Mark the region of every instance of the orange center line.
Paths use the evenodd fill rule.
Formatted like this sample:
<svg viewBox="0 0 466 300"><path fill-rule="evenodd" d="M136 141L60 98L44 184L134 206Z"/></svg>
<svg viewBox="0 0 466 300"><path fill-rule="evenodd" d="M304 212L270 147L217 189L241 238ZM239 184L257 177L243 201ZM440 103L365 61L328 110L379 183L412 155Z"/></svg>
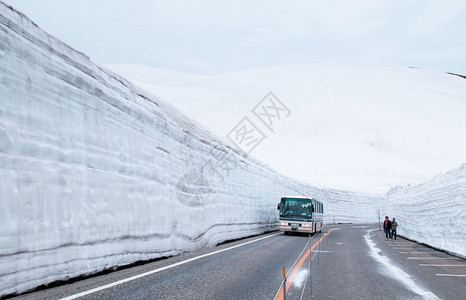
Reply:
<svg viewBox="0 0 466 300"><path fill-rule="evenodd" d="M309 256L310 255L310 251L314 250L317 245L327 236L329 235L329 233L333 230L329 230L326 234L319 239L315 244L311 246L310 250L307 250L306 252L299 260L291 271L289 276L287 277L286 286L287 291L288 291L297 273L305 261ZM281 287L280 291L277 296L276 300L283 300L283 287Z"/></svg>

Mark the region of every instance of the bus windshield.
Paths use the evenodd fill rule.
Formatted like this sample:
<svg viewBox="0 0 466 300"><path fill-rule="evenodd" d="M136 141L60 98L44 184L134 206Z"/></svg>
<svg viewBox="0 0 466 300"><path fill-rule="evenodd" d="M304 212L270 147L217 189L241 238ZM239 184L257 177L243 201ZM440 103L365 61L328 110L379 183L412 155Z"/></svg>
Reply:
<svg viewBox="0 0 466 300"><path fill-rule="evenodd" d="M280 217L296 217L308 219L312 219L312 204L311 199L304 199L286 198L282 198L280 206Z"/></svg>

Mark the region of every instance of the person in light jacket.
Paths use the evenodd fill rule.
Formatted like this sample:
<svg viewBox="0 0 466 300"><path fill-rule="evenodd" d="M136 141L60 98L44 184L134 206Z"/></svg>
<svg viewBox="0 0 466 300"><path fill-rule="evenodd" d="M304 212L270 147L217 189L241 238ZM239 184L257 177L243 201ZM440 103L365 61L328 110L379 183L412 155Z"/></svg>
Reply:
<svg viewBox="0 0 466 300"><path fill-rule="evenodd" d="M396 240L396 238L397 232L396 234L397 225L398 225L396 221L395 222L395 218L393 218L391 224L391 235L394 240Z"/></svg>

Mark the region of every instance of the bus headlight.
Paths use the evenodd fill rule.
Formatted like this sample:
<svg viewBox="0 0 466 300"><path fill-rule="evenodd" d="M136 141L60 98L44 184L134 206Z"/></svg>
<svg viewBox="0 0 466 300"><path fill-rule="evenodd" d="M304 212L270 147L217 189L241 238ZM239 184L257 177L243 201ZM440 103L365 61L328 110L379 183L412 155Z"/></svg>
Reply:
<svg viewBox="0 0 466 300"><path fill-rule="evenodd" d="M305 223L304 222L303 227L311 227L311 224L309 223Z"/></svg>
<svg viewBox="0 0 466 300"><path fill-rule="evenodd" d="M288 225L287 222L280 222L280 226L287 226Z"/></svg>

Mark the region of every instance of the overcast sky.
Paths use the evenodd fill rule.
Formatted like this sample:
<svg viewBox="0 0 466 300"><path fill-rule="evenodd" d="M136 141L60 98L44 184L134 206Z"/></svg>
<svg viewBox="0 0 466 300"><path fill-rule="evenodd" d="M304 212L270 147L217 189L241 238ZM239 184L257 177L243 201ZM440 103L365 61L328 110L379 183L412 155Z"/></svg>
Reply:
<svg viewBox="0 0 466 300"><path fill-rule="evenodd" d="M200 1L101 0L6 0L14 7L24 13L43 29L80 51L85 53L98 63L109 64L137 63L154 67L201 74L213 74L263 66L316 62L337 62L385 65L410 66L466 74L466 0L444 0L440 1L420 0L397 0L379 1L375 0L307 1Z"/></svg>

